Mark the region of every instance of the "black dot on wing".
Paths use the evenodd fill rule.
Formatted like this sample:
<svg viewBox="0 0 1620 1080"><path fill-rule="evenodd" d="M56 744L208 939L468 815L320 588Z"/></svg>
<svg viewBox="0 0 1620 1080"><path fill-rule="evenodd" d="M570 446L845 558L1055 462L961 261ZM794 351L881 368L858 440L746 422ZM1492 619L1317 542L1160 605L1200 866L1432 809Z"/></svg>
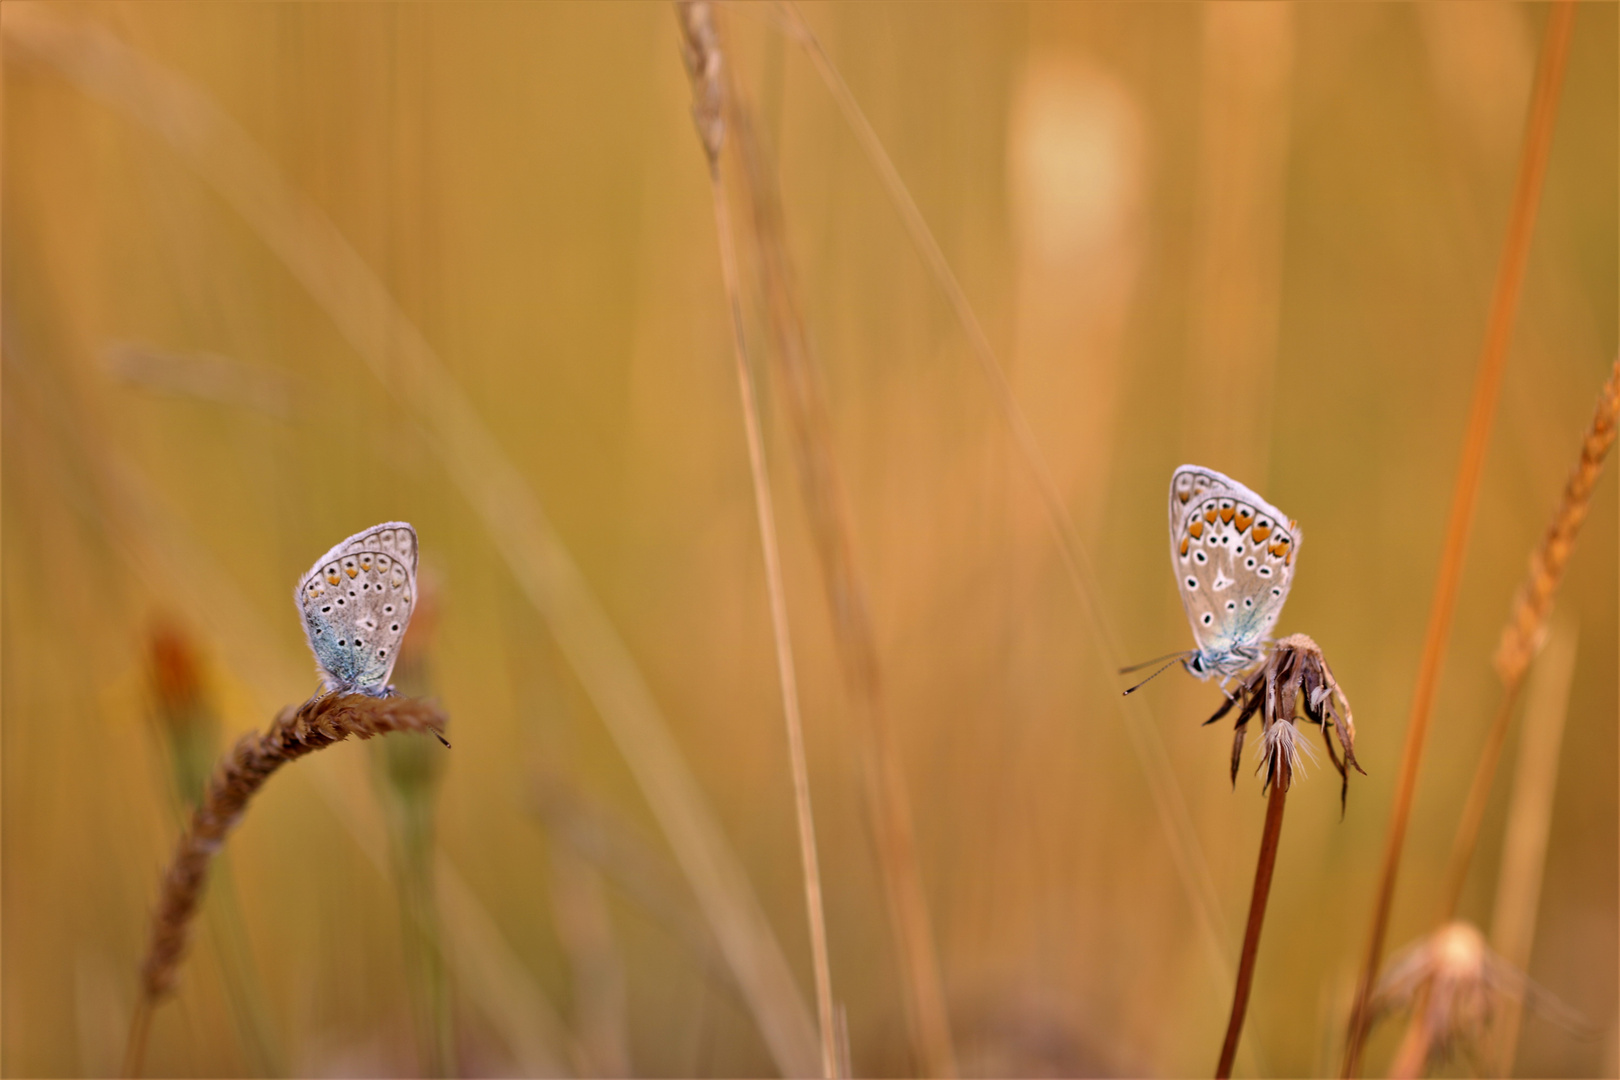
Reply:
<svg viewBox="0 0 1620 1080"><path fill-rule="evenodd" d="M1275 596L1281 596L1281 592L1280 588L1273 588L1271 593Z"/></svg>
<svg viewBox="0 0 1620 1080"><path fill-rule="evenodd" d="M1252 598L1246 598L1244 602L1246 607L1251 608L1253 607L1253 602Z"/></svg>
<svg viewBox="0 0 1620 1080"><path fill-rule="evenodd" d="M1196 589L1197 585L1196 577L1188 577L1186 580L1186 584L1189 589Z"/></svg>
<svg viewBox="0 0 1620 1080"><path fill-rule="evenodd" d="M1229 611L1236 609L1236 603L1233 601L1228 601L1226 606Z"/></svg>
<svg viewBox="0 0 1620 1080"><path fill-rule="evenodd" d="M1256 563L1255 559L1251 557L1246 560L1246 566L1251 569L1255 567Z"/></svg>
<svg viewBox="0 0 1620 1080"><path fill-rule="evenodd" d="M1212 615L1206 612L1203 616L1202 620L1205 625L1211 624L1212 620Z"/></svg>
<svg viewBox="0 0 1620 1080"><path fill-rule="evenodd" d="M401 629L397 622L392 624L391 628L392 632L397 632Z"/></svg>

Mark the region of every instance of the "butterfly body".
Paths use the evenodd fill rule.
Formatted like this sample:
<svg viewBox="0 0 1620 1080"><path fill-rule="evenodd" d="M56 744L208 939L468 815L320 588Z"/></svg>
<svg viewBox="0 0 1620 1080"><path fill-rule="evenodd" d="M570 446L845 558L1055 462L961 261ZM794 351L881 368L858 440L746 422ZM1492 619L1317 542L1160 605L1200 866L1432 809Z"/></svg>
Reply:
<svg viewBox="0 0 1620 1080"><path fill-rule="evenodd" d="M1198 647L1183 661L1186 669L1201 678L1232 678L1261 661L1291 584L1300 535L1296 523L1247 487L1214 470L1186 464L1175 470L1170 487L1169 520L1172 563L1182 601Z"/></svg>
<svg viewBox="0 0 1620 1080"><path fill-rule="evenodd" d="M416 601L417 538L412 526L403 522L386 522L355 534L327 551L300 580L295 593L306 634L326 690L386 696L392 688L387 684Z"/></svg>

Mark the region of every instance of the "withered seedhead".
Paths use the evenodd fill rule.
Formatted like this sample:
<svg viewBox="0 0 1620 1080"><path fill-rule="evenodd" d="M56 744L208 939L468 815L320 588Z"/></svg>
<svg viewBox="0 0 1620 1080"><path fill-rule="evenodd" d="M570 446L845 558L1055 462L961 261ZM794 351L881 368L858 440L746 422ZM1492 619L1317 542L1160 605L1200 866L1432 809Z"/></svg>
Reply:
<svg viewBox="0 0 1620 1080"><path fill-rule="evenodd" d="M1253 670L1206 723L1214 723L1239 706L1235 727L1230 773L1235 786L1248 721L1258 713L1261 717L1263 791L1279 777L1279 769L1285 760L1288 766L1282 776L1289 783L1299 766L1301 749L1310 754L1308 745L1299 738L1295 725L1302 719L1321 728L1330 759L1341 776L1341 814L1346 804L1349 768L1366 775L1354 755L1355 730L1351 710L1319 646L1307 635L1297 634L1276 641L1260 666ZM1335 734L1343 755L1334 745Z"/></svg>

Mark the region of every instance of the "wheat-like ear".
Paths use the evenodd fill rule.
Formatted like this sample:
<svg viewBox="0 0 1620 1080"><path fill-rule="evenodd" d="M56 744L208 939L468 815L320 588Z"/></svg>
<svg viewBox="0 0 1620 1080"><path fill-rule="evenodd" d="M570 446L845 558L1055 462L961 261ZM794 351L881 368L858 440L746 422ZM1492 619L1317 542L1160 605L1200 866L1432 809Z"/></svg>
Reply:
<svg viewBox="0 0 1620 1080"><path fill-rule="evenodd" d="M163 877L141 974L141 991L131 1029L124 1067L126 1077L140 1072L152 1010L173 988L212 861L254 796L272 773L288 762L353 736L365 739L401 730L441 735L448 719L436 704L416 699L349 694L318 696L300 706L283 709L266 732L245 734L216 764L203 799L196 808Z"/></svg>

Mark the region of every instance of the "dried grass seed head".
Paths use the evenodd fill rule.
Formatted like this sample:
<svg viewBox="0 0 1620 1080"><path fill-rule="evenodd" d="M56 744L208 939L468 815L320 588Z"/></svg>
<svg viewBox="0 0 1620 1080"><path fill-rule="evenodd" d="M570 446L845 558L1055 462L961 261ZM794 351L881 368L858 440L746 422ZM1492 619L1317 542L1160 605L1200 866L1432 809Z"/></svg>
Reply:
<svg viewBox="0 0 1620 1080"><path fill-rule="evenodd" d="M1319 646L1305 634L1294 634L1275 642L1260 665L1253 670L1207 723L1214 723L1238 706L1231 762L1232 779L1235 784L1248 722L1257 714L1261 717L1260 744L1262 791L1282 775L1290 780L1301 764L1301 750L1310 755L1309 745L1300 738L1296 726L1300 718L1321 728L1329 757L1341 777L1341 807L1347 794L1348 771L1351 767L1364 774L1354 754L1355 727L1349 704Z"/></svg>

